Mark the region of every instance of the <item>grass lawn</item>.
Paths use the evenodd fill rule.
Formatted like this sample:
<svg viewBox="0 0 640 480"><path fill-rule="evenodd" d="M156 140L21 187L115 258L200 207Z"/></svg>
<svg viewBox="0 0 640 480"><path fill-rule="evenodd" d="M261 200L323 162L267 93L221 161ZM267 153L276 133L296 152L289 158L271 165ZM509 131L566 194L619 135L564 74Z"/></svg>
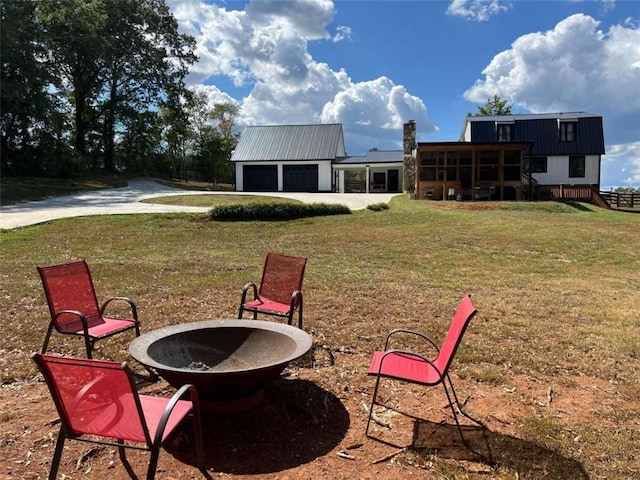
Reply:
<svg viewBox="0 0 640 480"><path fill-rule="evenodd" d="M640 317L640 215L608 211L584 204L538 203L507 203L467 204L415 201L396 196L386 212L359 211L349 215L305 219L288 222L212 222L204 215L179 214L104 216L61 220L0 234L0 313L2 320L0 375L4 383L32 377L36 369L27 356L40 348L49 316L36 267L85 258L92 269L99 299L117 295L131 296L138 304L144 331L175 323L236 316L241 289L247 280L258 280L266 252L275 251L309 257L305 282L305 325L316 341L344 358L345 377L339 376L323 388L354 392L348 378L365 383L369 354L380 345L389 328L404 327L426 331L441 339L459 299L470 292L479 313L470 326L454 363L454 375L471 391L487 389L511 399L522 410L511 426L513 434L580 463L589 478L623 479L640 475ZM586 395L594 402L572 414L552 409L553 394L565 388L579 402ZM99 352L103 357L122 358L129 338L110 341ZM82 351L79 340L64 341L54 334L51 349L75 353ZM548 478L518 474L518 468L510 463L491 478ZM541 400L520 389L523 381L539 384L549 395ZM454 477L436 463L436 478L488 478L483 474Z"/></svg>

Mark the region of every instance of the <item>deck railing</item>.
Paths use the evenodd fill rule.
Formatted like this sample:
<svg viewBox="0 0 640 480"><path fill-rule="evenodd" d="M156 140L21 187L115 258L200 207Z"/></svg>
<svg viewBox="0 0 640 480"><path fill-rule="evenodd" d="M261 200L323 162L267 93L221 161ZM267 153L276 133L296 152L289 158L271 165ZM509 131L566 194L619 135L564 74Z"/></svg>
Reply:
<svg viewBox="0 0 640 480"><path fill-rule="evenodd" d="M575 201L594 202L594 190L592 186L588 185L537 185L537 200L566 200Z"/></svg>

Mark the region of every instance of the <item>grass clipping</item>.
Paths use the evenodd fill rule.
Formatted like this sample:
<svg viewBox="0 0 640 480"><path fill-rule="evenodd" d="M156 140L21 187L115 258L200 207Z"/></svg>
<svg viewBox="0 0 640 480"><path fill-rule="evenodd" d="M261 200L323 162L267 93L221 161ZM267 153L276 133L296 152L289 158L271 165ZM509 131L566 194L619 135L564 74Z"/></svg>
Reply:
<svg viewBox="0 0 640 480"><path fill-rule="evenodd" d="M245 204L236 204L222 205L214 207L211 212L211 219L221 221L240 221L265 220L274 221L291 220L309 217L333 215L350 214L351 210L344 205L340 205L320 203L304 204L289 202L267 203L254 202Z"/></svg>

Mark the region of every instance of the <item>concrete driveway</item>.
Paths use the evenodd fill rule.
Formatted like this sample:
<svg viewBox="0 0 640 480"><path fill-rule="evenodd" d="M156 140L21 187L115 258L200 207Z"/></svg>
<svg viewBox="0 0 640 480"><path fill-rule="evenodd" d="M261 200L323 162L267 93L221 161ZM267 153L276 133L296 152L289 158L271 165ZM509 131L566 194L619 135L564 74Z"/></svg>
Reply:
<svg viewBox="0 0 640 480"><path fill-rule="evenodd" d="M62 218L97 215L188 212L207 212L211 208L142 203L140 200L171 195L188 195L194 194L206 195L226 194L271 196L298 200L308 203L342 204L353 210L363 209L372 204L384 202L388 203L392 197L399 194L376 193L372 194L303 193L267 192L212 192L190 191L168 187L150 180L130 181L128 187L91 191L44 200L4 206L0 206L0 228L5 230L32 225Z"/></svg>

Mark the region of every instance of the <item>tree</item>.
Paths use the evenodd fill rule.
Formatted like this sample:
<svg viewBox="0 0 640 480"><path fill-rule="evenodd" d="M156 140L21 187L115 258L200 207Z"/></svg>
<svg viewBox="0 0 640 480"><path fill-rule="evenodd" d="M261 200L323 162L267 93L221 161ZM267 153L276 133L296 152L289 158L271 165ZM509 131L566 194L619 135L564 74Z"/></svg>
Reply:
<svg viewBox="0 0 640 480"><path fill-rule="evenodd" d="M483 106L478 106L478 111L474 116L490 116L511 115L511 106L507 104L507 100L502 100L496 93L492 99L487 99L487 103Z"/></svg>
<svg viewBox="0 0 640 480"><path fill-rule="evenodd" d="M232 178L233 170L230 161L231 154L237 144L237 136L234 132L235 123L238 113L238 106L230 103L222 103L209 106L208 99L204 93L195 93L189 108L189 118L192 136L189 151L191 157L193 169L210 177L213 184L217 184L221 180L228 180Z"/></svg>
<svg viewBox="0 0 640 480"><path fill-rule="evenodd" d="M174 90L179 93L185 91L184 78L188 72L188 66L196 60L193 50L196 42L191 36L178 34L178 25L163 1L151 0L111 0L111 12L117 13L108 16L107 27L109 33L105 55L105 63L102 107L104 127L104 164L106 169L114 169L114 159L113 155L117 123L131 123L132 119L127 119L127 115L138 116L161 102L169 90Z"/></svg>
<svg viewBox="0 0 640 480"><path fill-rule="evenodd" d="M0 3L0 11L2 26L0 30L0 56L1 60L0 79L2 86L0 90L1 158L1 168L4 173L22 174L41 170L41 151L38 139L46 135L56 124L49 121L53 117L48 113L53 107L53 98L46 90L52 80L43 61L45 50L42 38L43 31L36 19L36 3L19 0L5 0Z"/></svg>
<svg viewBox="0 0 640 480"><path fill-rule="evenodd" d="M114 155L116 141L132 123L130 116L144 115L148 111L157 110L160 103L173 92L178 95L186 89L184 81L189 65L196 60L194 53L195 41L192 37L178 33L178 24L163 0L37 0L40 21L46 28L46 41L50 59L60 77L60 84L67 86L63 92L70 100L74 116L74 143L76 154L85 161L93 160L92 166L99 166L110 171L117 169Z"/></svg>
<svg viewBox="0 0 640 480"><path fill-rule="evenodd" d="M108 15L104 0L41 0L37 2L39 19L45 30L45 38L51 66L59 77L59 82L66 87L61 93L67 95L71 102L74 114L74 143L76 154L83 160L88 150L87 142L88 131L96 117L92 111L97 96L100 90L100 78L104 63L103 57L105 48L105 27Z"/></svg>

